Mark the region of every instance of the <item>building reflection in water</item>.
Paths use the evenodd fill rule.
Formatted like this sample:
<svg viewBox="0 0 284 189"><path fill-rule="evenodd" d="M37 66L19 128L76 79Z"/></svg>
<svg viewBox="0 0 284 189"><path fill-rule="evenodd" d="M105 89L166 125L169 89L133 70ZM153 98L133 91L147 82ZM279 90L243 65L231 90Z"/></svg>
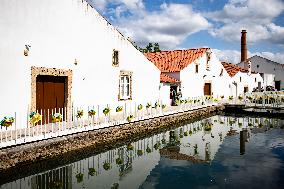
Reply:
<svg viewBox="0 0 284 189"><path fill-rule="evenodd" d="M242 129L244 130L240 131L240 155L244 155L245 153L245 143L248 142L249 142L250 138L250 133L248 129Z"/></svg>
<svg viewBox="0 0 284 189"><path fill-rule="evenodd" d="M38 175L32 177L31 180L31 188L34 189L58 189L56 188L65 189L71 189L72 187L72 166L68 166L64 167L57 169Z"/></svg>

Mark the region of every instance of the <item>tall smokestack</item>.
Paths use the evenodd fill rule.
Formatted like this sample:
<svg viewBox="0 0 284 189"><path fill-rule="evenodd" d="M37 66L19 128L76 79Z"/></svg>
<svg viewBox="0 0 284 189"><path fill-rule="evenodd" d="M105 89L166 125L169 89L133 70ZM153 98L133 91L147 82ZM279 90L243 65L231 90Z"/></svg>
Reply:
<svg viewBox="0 0 284 189"><path fill-rule="evenodd" d="M245 61L246 59L247 61L247 47L246 36L246 32L247 34L246 30L242 30L241 41L241 62Z"/></svg>

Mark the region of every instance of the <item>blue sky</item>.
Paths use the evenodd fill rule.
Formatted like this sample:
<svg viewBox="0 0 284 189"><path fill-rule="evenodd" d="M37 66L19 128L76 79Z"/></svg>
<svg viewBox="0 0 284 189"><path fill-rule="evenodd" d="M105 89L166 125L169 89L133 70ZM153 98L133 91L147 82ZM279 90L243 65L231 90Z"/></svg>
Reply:
<svg viewBox="0 0 284 189"><path fill-rule="evenodd" d="M240 38L242 29L248 30L248 47L250 56L257 54L284 64L284 0L89 0L99 12L103 15L127 37L129 37L143 48L148 42L158 42L163 50L183 49L204 47L208 47L212 48L221 60L237 63L240 58Z"/></svg>

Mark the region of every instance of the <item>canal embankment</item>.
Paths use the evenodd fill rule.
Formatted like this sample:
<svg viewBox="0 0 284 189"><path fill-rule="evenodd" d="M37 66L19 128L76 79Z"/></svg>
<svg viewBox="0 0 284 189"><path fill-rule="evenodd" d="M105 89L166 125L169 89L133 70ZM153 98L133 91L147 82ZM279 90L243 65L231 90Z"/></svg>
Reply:
<svg viewBox="0 0 284 189"><path fill-rule="evenodd" d="M221 113L224 109L224 105L219 105L215 106L210 106L189 111L153 118L147 120L132 122L122 125L116 125L112 127L75 134L32 143L13 147L0 150L0 171L1 183L4 183L11 179L21 177L35 173L39 171L45 170L65 164L70 163L82 158L121 146L128 143L174 128L178 127L181 125Z"/></svg>

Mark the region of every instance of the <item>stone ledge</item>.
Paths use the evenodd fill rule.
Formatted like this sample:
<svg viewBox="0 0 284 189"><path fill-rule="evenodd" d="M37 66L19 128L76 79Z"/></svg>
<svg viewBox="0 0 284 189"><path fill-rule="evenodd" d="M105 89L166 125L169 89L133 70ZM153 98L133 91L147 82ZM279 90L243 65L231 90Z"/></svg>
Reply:
<svg viewBox="0 0 284 189"><path fill-rule="evenodd" d="M224 106L220 105L218 106L213 106L196 110L151 119L138 122L129 123L119 126L75 134L63 137L28 144L0 150L0 175L1 179L0 184L5 183L13 178L18 178L53 168L76 161L123 145L161 132L167 130L178 127L187 123L193 122L199 119L213 115L224 110Z"/></svg>

